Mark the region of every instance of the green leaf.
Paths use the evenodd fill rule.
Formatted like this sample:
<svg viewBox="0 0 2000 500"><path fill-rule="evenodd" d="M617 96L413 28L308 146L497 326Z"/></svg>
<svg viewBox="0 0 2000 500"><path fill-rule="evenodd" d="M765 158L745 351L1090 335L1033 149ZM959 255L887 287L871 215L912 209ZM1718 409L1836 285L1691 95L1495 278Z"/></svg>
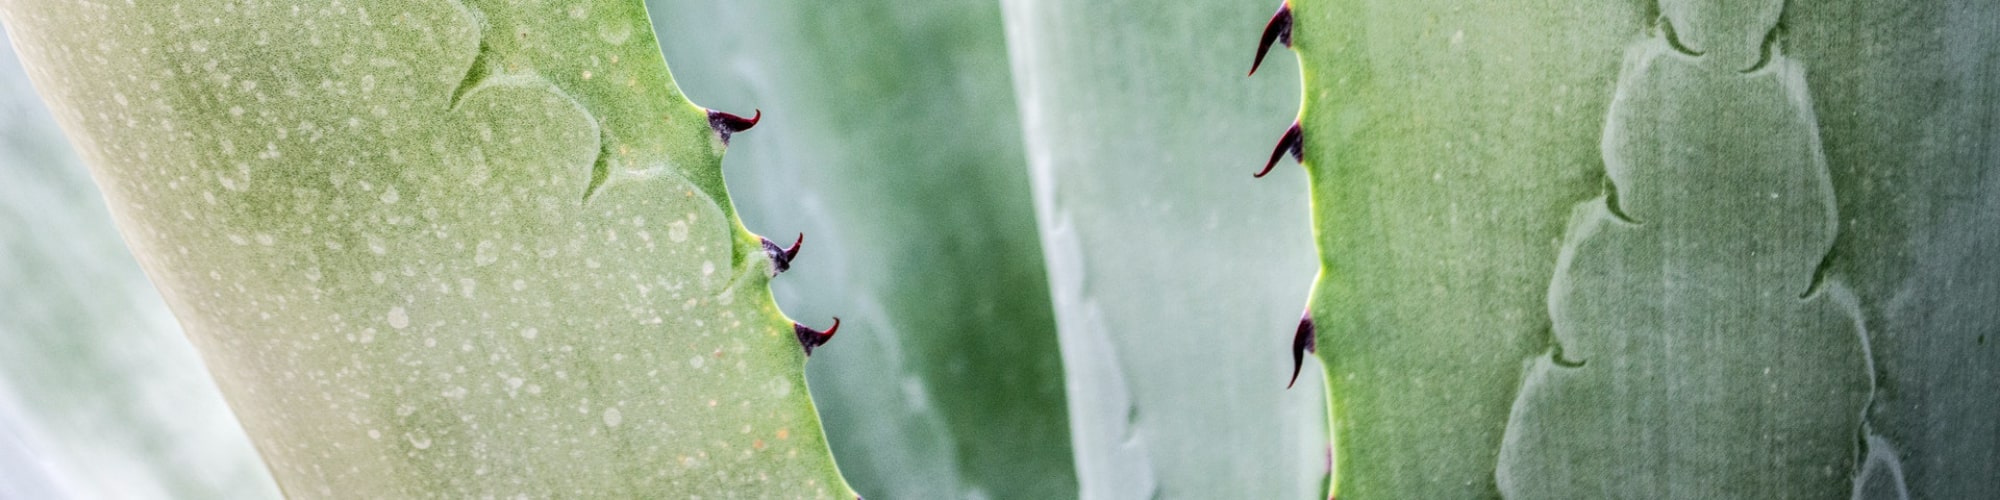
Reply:
<svg viewBox="0 0 2000 500"><path fill-rule="evenodd" d="M99 180L127 242L187 330L286 493L293 496L655 496L671 492L716 491L755 497L853 497L833 465L804 385L801 345L765 288L771 266L728 204L719 169L724 143L673 85L638 2L600 1L559 6L472 2L388 2L296 7L215 3L140 6L8 4L3 15L33 79Z"/></svg>
<svg viewBox="0 0 2000 500"><path fill-rule="evenodd" d="M1305 86L1301 123L1322 272L1312 298L1319 358L1326 364L1333 411L1337 493L1344 498L1456 498L1497 496L1493 478L1498 450L1525 361L1545 349L1549 326L1545 295L1570 206L1594 194L1601 182L1598 146L1622 43L1638 33L1644 14L1624 3L1561 4L1533 1L1469 5L1455 2L1322 2L1302 0L1291 3L1296 21L1292 34Z"/></svg>
<svg viewBox="0 0 2000 500"><path fill-rule="evenodd" d="M1857 457L1856 443L1872 377L1858 305L1844 282L1817 273L1837 233L1833 192L1800 64L1779 53L1749 74L1717 69L1727 52L1697 59L1684 56L1662 36L1632 46L1606 123L1604 157L1614 194L1581 203L1571 221L1548 297L1558 352L1531 367L1515 408L1497 476L1503 493L1522 498L1630 496L1632 492L1688 498L1830 498L1850 495ZM1730 127L1695 126L1704 123L1729 123Z"/></svg>
<svg viewBox="0 0 2000 500"><path fill-rule="evenodd" d="M1243 79L1257 30L1268 13L1244 9L1241 1L1152 2L1105 0L1014 0L1003 3L1036 205L1062 344L1079 480L1084 498L1323 498L1327 460L1323 401L1311 371L1289 392L1285 388L1293 368L1289 348L1313 271L1304 200L1296 175L1252 179L1273 138L1289 123L1298 86L1287 79ZM1280 72L1284 63L1269 62L1264 71Z"/></svg>
<svg viewBox="0 0 2000 500"><path fill-rule="evenodd" d="M1055 328L1034 220L997 3L968 0L922 2L773 0L765 1L654 1L665 48L687 93L724 109L763 109L766 119L753 134L742 136L727 163L732 191L747 223L787 242L794 232L805 232L805 249L774 289L781 302L801 317L841 316L847 322L838 341L816 352L809 374L835 455L851 485L870 498L1074 498L1077 491Z"/></svg>
<svg viewBox="0 0 2000 500"><path fill-rule="evenodd" d="M1860 485L1863 498L1895 498L1897 482L1907 487L1908 498L1972 498L2000 496L2000 429L2000 397L2000 307L2000 222L2000 106L1994 106L2000 85L2000 6L1989 2L1932 0L1894 5L1860 1L1788 4L1782 19L1784 52L1803 63L1841 216L1841 231L1827 264L1827 274L1843 278L1859 298L1877 372L1866 424L1870 432Z"/></svg>
<svg viewBox="0 0 2000 500"><path fill-rule="evenodd" d="M1292 33L1307 87L1301 117L1323 268L1314 298L1318 354L1330 368L1340 497L1654 497L1980 497L2000 489L1989 472L1996 465L1993 387L2000 358L1983 340L1997 319L1987 305L2000 300L2000 274L1991 266L2000 196L1987 175L1993 118L1991 26L2000 10L1943 1L1901 5L1665 2L1657 7L1639 4L1299 2Z"/></svg>
<svg viewBox="0 0 2000 500"><path fill-rule="evenodd" d="M121 242L83 163L67 146L53 118L39 100L5 37L0 38L0 121L0 247L0 343L0 498L273 498L278 493L250 443L164 305Z"/></svg>

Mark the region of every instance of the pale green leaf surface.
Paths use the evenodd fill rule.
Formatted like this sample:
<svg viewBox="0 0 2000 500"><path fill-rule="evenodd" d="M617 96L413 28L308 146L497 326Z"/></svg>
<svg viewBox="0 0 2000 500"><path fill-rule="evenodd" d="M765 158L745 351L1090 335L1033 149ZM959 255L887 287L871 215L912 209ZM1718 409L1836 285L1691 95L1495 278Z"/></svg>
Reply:
<svg viewBox="0 0 2000 500"><path fill-rule="evenodd" d="M1338 2L1298 0L1293 36L1306 90L1301 114L1322 272L1312 298L1319 358L1325 363L1333 416L1337 493L1343 498L1465 498L1498 496L1493 478L1498 450L1526 359L1545 350L1549 328L1545 296L1571 206L1595 193L1602 181L1598 145L1624 42L1638 36L1645 15L1628 3L1381 1Z"/></svg>
<svg viewBox="0 0 2000 500"><path fill-rule="evenodd" d="M20 66L11 45L0 39L0 498L271 498L278 494L255 451L158 296L119 239L81 160L72 152Z"/></svg>
<svg viewBox="0 0 2000 500"><path fill-rule="evenodd" d="M1289 349L1313 271L1304 194L1296 169L1259 180L1251 177L1294 114L1297 82L1289 78L1244 79L1258 30L1269 12L1225 1L1167 2L1083 0L1015 0L1002 3L1033 188L1061 339L1079 483L1083 498L1311 498L1321 495L1327 465L1323 399L1311 366L1290 391L1284 389L1293 365ZM1262 71L1291 72L1286 62L1269 61Z"/></svg>
<svg viewBox="0 0 2000 500"><path fill-rule="evenodd" d="M1300 2L1294 34L1305 75L1306 163L1315 180L1314 205L1324 269L1313 304L1335 405L1339 492L1342 498L1519 497L1965 498L1992 496L1996 458L1994 324L2000 272L1993 264L2000 191L1992 181L1996 10L1970 2L1875 3L1681 2L1616 4Z"/></svg>
<svg viewBox="0 0 2000 500"><path fill-rule="evenodd" d="M635 1L558 4L390 2L305 6L214 3L163 5L8 3L2 11L31 76L100 182L126 240L189 333L285 492L292 496L643 496L692 491L743 497L850 497L827 452L804 382L801 349L765 287L769 266L723 196L720 166L722 147L701 109L680 97L656 47L643 7Z"/></svg>
<svg viewBox="0 0 2000 500"><path fill-rule="evenodd" d="M1800 64L1779 53L1750 73L1734 71L1720 54L1696 59L1674 50L1662 36L1632 46L1606 124L1603 158L1616 195L1581 203L1572 220L1550 289L1549 304L1558 351L1531 367L1515 407L1497 475L1502 492L1513 498L1836 498L1849 495L1856 466L1858 433L1872 378L1858 304L1844 283L1817 274L1837 231L1833 192Z"/></svg>
<svg viewBox="0 0 2000 500"><path fill-rule="evenodd" d="M837 339L815 353L808 375L833 448L848 481L868 498L1069 498L1077 495L1055 328L1034 220L997 3L986 1L655 1L653 11L681 87L711 106L743 112L760 107L766 119L753 131L740 135L725 167L745 222L785 244L798 231L806 234L804 247L791 270L773 283L774 293L796 318L839 316L846 322Z"/></svg>
<svg viewBox="0 0 2000 500"><path fill-rule="evenodd" d="M1913 2L1792 2L1781 19L1785 52L1804 65L1836 194L1842 229L1826 268L1854 289L1866 320L1876 371L1875 393L1866 420L1870 437L1861 481L1863 498L1981 498L2000 495L2000 381L2000 291L2000 103L2000 4L1978 1L1928 0Z"/></svg>

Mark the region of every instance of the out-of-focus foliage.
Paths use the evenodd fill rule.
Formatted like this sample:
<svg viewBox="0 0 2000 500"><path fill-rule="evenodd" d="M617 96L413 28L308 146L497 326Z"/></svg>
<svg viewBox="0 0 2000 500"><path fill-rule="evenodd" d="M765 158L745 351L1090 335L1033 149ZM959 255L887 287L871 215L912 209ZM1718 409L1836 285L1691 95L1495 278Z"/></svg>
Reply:
<svg viewBox="0 0 2000 500"><path fill-rule="evenodd" d="M1079 479L1084 498L1309 498L1320 494L1327 471L1324 406L1317 374L1309 369L1289 392L1291 341L1313 274L1305 195L1296 171L1257 180L1250 177L1295 111L1296 81L1283 78L1243 79L1264 13L1232 1L1008 0L1003 5L1035 203L1059 324ZM1267 61L1264 71L1290 72L1287 62Z"/></svg>
<svg viewBox="0 0 2000 500"><path fill-rule="evenodd" d="M841 316L848 323L836 345L816 353L808 374L840 467L857 491L871 498L1062 498L1077 495L1056 334L1030 200L997 3L989 1L797 0L736 1L676 0L652 2L663 48L675 65L677 79L690 95L718 108L765 111L764 124L740 138L725 167L745 222L778 238L804 231L807 243L793 269L772 287L794 317Z"/></svg>

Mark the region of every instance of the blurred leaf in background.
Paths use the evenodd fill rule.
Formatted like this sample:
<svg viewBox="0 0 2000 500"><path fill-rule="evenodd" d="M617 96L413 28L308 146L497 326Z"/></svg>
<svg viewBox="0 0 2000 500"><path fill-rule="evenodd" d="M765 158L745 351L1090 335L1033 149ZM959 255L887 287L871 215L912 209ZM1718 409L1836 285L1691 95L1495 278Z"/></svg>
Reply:
<svg viewBox="0 0 2000 500"><path fill-rule="evenodd" d="M766 118L754 132L741 135L724 168L746 224L778 239L803 231L805 246L790 272L773 283L774 293L794 317L842 316L848 323L837 343L817 352L809 366L812 389L839 464L853 488L871 498L1063 498L1077 495L1057 340L1031 204L997 3L961 0L923 2L779 0L734 1L655 0L649 3L678 82L694 98L718 109L762 109Z"/></svg>
<svg viewBox="0 0 2000 500"><path fill-rule="evenodd" d="M30 84L5 37L0 37L0 498L274 498L279 493L195 353L112 226L101 195Z"/></svg>
<svg viewBox="0 0 2000 500"><path fill-rule="evenodd" d="M1298 79L1243 77L1269 9L1240 1L1008 0L1002 3L1033 188L1061 336L1082 495L1086 498L1321 498L1327 472L1326 418L1319 372L1309 365L1289 392L1292 340L1315 270L1302 169L1285 169L1259 180L1253 174L1298 110ZM1262 68L1274 75L1295 74L1293 61L1275 57Z"/></svg>

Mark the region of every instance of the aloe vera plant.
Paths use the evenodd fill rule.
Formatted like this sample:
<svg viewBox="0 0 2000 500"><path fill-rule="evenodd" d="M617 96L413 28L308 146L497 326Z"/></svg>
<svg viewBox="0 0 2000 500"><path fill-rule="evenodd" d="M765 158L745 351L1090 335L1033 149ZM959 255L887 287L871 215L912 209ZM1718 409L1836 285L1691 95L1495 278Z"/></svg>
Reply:
<svg viewBox="0 0 2000 500"><path fill-rule="evenodd" d="M765 285L787 256L739 225L723 188L719 159L730 135L755 121L690 105L668 74L641 4L608 0L552 7L479 2L381 3L292 8L225 4L65 6L10 2L3 14L29 72L99 180L127 240L196 343L285 493L293 496L550 495L620 496L708 490L757 497L853 497L831 460L802 380L808 350L836 332L796 325L779 313Z"/></svg>

